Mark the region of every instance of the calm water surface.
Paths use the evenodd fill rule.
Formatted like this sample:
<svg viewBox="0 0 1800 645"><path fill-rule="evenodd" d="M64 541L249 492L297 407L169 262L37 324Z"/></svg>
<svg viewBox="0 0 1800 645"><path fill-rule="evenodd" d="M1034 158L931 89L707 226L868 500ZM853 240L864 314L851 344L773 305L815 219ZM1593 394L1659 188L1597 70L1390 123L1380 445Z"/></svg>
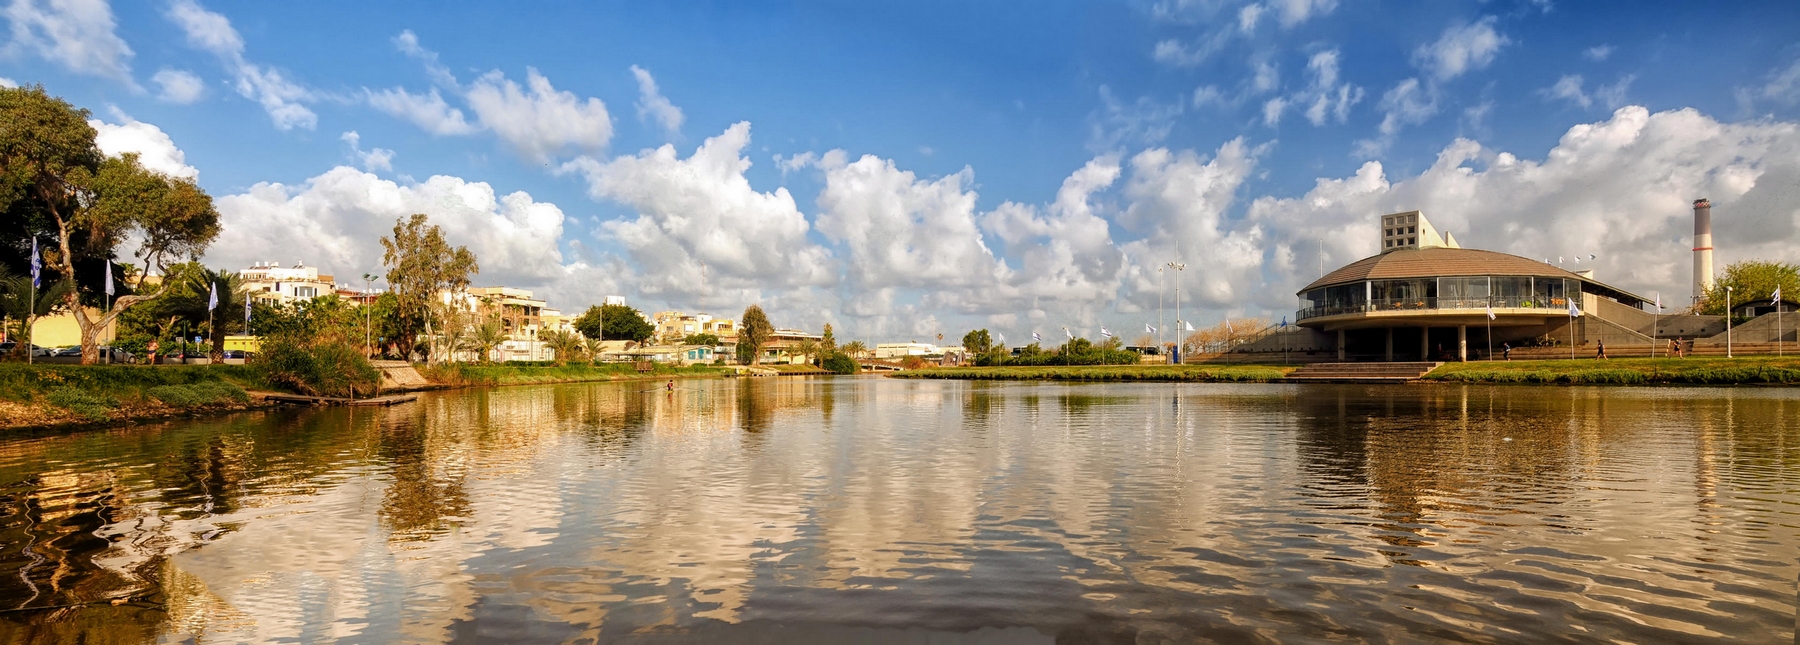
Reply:
<svg viewBox="0 0 1800 645"><path fill-rule="evenodd" d="M12 642L768 642L990 643L1177 642L1794 642L1800 554L1800 390L1496 387L985 383L789 378L685 383L673 394L646 384L583 384L440 393L394 409L285 410L100 432L8 438L0 446L0 637Z"/></svg>

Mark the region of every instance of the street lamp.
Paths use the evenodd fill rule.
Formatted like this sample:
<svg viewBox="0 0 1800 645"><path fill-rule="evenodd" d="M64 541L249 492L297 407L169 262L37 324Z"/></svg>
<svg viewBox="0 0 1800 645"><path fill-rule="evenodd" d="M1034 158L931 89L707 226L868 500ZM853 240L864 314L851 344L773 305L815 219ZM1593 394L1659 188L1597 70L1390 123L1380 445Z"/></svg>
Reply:
<svg viewBox="0 0 1800 645"><path fill-rule="evenodd" d="M1175 295L1177 314L1177 325L1182 328L1178 330L1178 341L1177 343L1178 351L1181 346L1182 332L1185 328L1183 326L1184 322L1180 313L1180 272L1185 269L1185 264L1176 262L1169 262L1165 266L1178 272L1175 281ZM1180 352L1176 351L1176 358L1179 358Z"/></svg>
<svg viewBox="0 0 1800 645"><path fill-rule="evenodd" d="M372 356L372 309L373 301L370 297L372 289L372 281L379 278L375 274L366 273L362 276L365 280L365 288L362 299L362 305L365 310L365 357Z"/></svg>

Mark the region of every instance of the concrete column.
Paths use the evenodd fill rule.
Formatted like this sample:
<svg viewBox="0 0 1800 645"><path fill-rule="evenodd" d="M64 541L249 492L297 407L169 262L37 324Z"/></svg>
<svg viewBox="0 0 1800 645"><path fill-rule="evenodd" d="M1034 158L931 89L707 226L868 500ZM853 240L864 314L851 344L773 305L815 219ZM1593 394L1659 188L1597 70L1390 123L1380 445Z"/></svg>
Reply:
<svg viewBox="0 0 1800 645"><path fill-rule="evenodd" d="M1467 362L1467 325L1458 325L1458 361Z"/></svg>
<svg viewBox="0 0 1800 645"><path fill-rule="evenodd" d="M1389 362L1394 362L1394 329L1390 327L1385 329L1385 360Z"/></svg>
<svg viewBox="0 0 1800 645"><path fill-rule="evenodd" d="M1431 360L1430 342L1429 333L1429 327L1421 327L1421 361L1427 361Z"/></svg>
<svg viewBox="0 0 1800 645"><path fill-rule="evenodd" d="M1346 361L1347 339L1346 330L1341 329L1337 331L1337 357L1338 361Z"/></svg>

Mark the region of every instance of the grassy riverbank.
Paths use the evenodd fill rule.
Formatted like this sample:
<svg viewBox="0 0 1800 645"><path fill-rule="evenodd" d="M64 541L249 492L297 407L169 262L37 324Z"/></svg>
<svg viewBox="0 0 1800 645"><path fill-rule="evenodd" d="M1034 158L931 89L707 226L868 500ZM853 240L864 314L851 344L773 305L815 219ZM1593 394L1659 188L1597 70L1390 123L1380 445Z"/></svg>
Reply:
<svg viewBox="0 0 1800 645"><path fill-rule="evenodd" d="M1703 385L1773 383L1800 384L1800 357L1751 357L1641 358L1514 361L1490 361L1463 363L1448 363L1427 374L1423 379L1435 381L1486 383L1592 384L1692 384Z"/></svg>
<svg viewBox="0 0 1800 645"><path fill-rule="evenodd" d="M700 365L681 367L657 364L651 372L639 372L630 364L613 363L598 365L585 364L553 365L524 365L500 363L496 364L448 364L418 367L418 371L426 380L437 386L449 387L565 383L624 380L652 380L674 378L701 378L722 376L726 370L711 366Z"/></svg>
<svg viewBox="0 0 1800 645"><path fill-rule="evenodd" d="M1097 365L1091 366L970 367L942 367L894 372L889 376L898 378L985 380L1137 381L1224 382L1277 382L1296 367L1289 366L1253 365Z"/></svg>
<svg viewBox="0 0 1800 645"><path fill-rule="evenodd" d="M109 365L91 366L0 363L0 428L20 428L65 425L111 423L189 414L197 412L244 409L254 406L245 389L268 389L256 372L243 366L141 366Z"/></svg>

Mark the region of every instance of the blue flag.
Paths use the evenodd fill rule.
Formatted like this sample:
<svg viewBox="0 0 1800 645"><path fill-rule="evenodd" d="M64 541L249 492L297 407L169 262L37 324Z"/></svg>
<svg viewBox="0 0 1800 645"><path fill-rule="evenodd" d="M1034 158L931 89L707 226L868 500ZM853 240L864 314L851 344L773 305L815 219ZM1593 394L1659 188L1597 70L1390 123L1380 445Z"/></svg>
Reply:
<svg viewBox="0 0 1800 645"><path fill-rule="evenodd" d="M1284 315L1281 321L1280 328L1284 329L1289 325Z"/></svg>
<svg viewBox="0 0 1800 645"><path fill-rule="evenodd" d="M32 247L30 263L30 270L33 288L37 288L41 287L40 272L41 265L39 255L39 249L35 236L32 241Z"/></svg>

